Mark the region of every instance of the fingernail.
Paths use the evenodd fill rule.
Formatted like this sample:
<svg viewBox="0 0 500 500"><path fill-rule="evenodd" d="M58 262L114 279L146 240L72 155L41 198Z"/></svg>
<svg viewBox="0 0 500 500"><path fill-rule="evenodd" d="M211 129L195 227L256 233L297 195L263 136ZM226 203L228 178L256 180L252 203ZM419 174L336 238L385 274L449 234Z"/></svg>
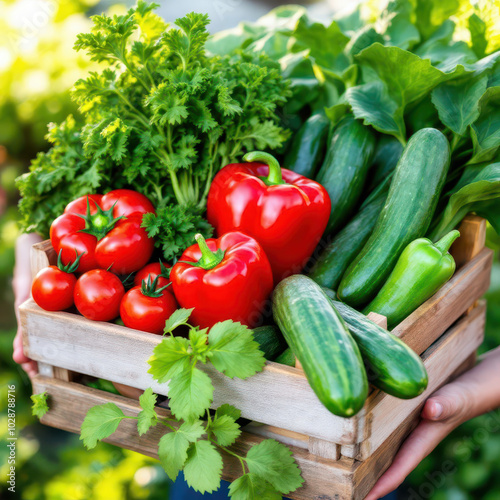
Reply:
<svg viewBox="0 0 500 500"><path fill-rule="evenodd" d="M443 412L443 408L441 404L436 402L433 406L433 418L436 419L440 417Z"/></svg>

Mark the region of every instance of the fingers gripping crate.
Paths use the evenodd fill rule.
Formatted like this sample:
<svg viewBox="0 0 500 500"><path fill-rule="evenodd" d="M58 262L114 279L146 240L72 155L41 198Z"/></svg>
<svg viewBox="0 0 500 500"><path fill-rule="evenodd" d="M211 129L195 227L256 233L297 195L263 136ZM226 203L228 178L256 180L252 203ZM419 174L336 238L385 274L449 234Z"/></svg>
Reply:
<svg viewBox="0 0 500 500"><path fill-rule="evenodd" d="M306 483L290 497L294 499L362 499L389 464L404 438L416 424L422 404L429 395L446 382L474 364L476 350L483 340L486 304L477 301L488 289L493 253L484 247L485 222L477 217L468 217L460 228L462 235L452 249L457 265L457 273L443 288L392 331L423 357L429 376L429 386L425 393L413 400L400 400L373 389L363 409L355 416L348 419L335 416L323 407L313 392L300 368L268 362L262 372L247 380L229 379L205 366L215 386L213 408L228 402L240 409L243 417L253 421L234 446L241 452L265 438L272 437L290 445ZM21 317L26 354L39 362L40 374L33 381L34 393L48 391L51 410L42 418L42 423L76 433L90 407L110 401L116 403L128 415L137 415L140 409L137 401L87 387L77 382L74 373L102 378L143 390L150 386L157 394L168 395L168 385L156 383L148 373L147 361L161 337L107 323L93 322L75 314L46 312L30 300L21 306ZM154 428L140 438L131 420L124 420L116 433L105 441L157 458L157 442L166 429ZM55 256L49 241L34 246L32 257L33 273L53 262ZM225 458L224 478L231 479L240 474L240 464L228 454ZM158 408L159 412L169 416L168 409Z"/></svg>

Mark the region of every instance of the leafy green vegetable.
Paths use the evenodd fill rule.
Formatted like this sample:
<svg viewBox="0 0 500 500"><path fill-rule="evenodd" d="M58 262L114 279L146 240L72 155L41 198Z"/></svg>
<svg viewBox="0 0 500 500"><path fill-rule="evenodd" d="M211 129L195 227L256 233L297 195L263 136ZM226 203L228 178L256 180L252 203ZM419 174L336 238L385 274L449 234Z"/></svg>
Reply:
<svg viewBox="0 0 500 500"><path fill-rule="evenodd" d="M49 395L45 392L42 393L31 395L31 399L33 403L32 406L32 415L38 417L40 420L49 410L47 400Z"/></svg>
<svg viewBox="0 0 500 500"><path fill-rule="evenodd" d="M163 250L165 258L171 258L186 248L197 231L209 237L212 229L202 217L211 180L221 167L240 158L247 150L278 149L288 137L275 112L284 104L289 93L288 84L281 75L278 64L264 56L252 53L223 57L210 57L205 52L208 19L206 15L192 13L176 21L178 28L170 28L152 11L156 6L140 0L137 7L120 16L94 16L92 32L78 35L75 49L86 51L92 60L102 63L104 69L76 82L72 93L84 118L84 125L76 125L71 118L61 125L52 127L50 139L54 144L53 149L35 159L29 174L19 181L24 228L46 234L51 221L73 197L93 191L103 191L128 185L146 194L158 207L158 216L150 215L144 219L144 225Z"/></svg>
<svg viewBox="0 0 500 500"><path fill-rule="evenodd" d="M447 82L434 89L432 93L432 102L436 106L442 123L459 136L465 135L467 129L479 116L479 101L486 90L487 82L487 75L481 75L477 78L467 78L462 80Z"/></svg>
<svg viewBox="0 0 500 500"><path fill-rule="evenodd" d="M182 469L188 485L200 493L211 492L219 488L223 464L221 451L233 456L241 463L243 475L230 486L231 498L281 498L281 493L288 493L301 486L303 479L289 449L285 446L273 440L265 440L249 450L245 458L227 447L233 445L241 434L241 428L237 421L242 413L230 404L221 405L213 414L210 410L214 388L210 379L197 365L212 362L215 368L229 375L245 378L262 369L265 361L249 329L238 323L227 321L217 324L208 332L187 324L191 310L183 310L174 313L167 322L166 332L170 334L155 349L149 361L151 375L161 383L169 382L170 408L176 419L161 417L155 412L156 396L149 387L139 398L141 410L136 417L128 417L113 403L96 406L88 411L81 428L81 438L87 448L93 448L98 441L107 438L116 430L122 419L136 419L139 436L158 424L163 424L169 430L159 439L158 452L160 462L170 479L175 480ZM171 330L182 324L189 327L189 339L172 336Z"/></svg>
<svg viewBox="0 0 500 500"><path fill-rule="evenodd" d="M455 192L451 196L443 213L439 216L437 224L430 234L430 238L435 242L445 234L456 227L465 216L470 212L474 212L488 219L496 231L500 234L500 204L497 199L500 198L500 163L494 163L481 167L475 177L469 183L458 183L462 186ZM468 176L467 170L463 175Z"/></svg>

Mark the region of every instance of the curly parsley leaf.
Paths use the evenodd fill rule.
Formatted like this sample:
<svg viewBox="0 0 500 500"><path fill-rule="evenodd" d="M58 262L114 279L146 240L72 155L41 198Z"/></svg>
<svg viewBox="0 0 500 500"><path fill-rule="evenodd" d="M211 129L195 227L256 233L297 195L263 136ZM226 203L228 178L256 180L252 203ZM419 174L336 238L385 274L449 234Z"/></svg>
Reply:
<svg viewBox="0 0 500 500"><path fill-rule="evenodd" d="M272 439L267 439L252 447L247 453L246 462L250 472L266 480L277 490L284 494L288 493L302 486L303 480L300 474L300 470L292 456L291 451L284 445Z"/></svg>
<svg viewBox="0 0 500 500"><path fill-rule="evenodd" d="M87 449L91 449L95 447L97 442L108 437L116 431L120 422L125 416L123 412L118 406L113 403L107 403L95 406L90 409L87 413L81 427L81 433L80 437Z"/></svg>
<svg viewBox="0 0 500 500"><path fill-rule="evenodd" d="M229 495L232 500L259 500L263 499L270 500L281 500L282 496L270 483L261 477L255 474L249 473L240 477L231 483L229 490Z"/></svg>
<svg viewBox="0 0 500 500"><path fill-rule="evenodd" d="M149 429L157 424L158 418L155 410L155 406L157 398L157 395L153 393L152 389L148 388L139 398L139 402L142 409L138 416L138 431L139 435L145 434Z"/></svg>
<svg viewBox="0 0 500 500"><path fill-rule="evenodd" d="M188 456L184 466L184 476L188 485L196 491L203 493L207 492L210 493L218 489L220 485L221 476L223 463L221 455L211 443L205 440L201 440L191 444L187 452Z"/></svg>
<svg viewBox="0 0 500 500"><path fill-rule="evenodd" d="M40 420L49 410L48 404L47 402L48 396L47 392L43 392L43 393L31 395L31 399L33 403L32 406L32 415L38 417Z"/></svg>
<svg viewBox="0 0 500 500"><path fill-rule="evenodd" d="M259 349L259 344L254 341L252 331L240 323L229 320L215 324L210 330L208 336L209 341L208 356L215 368L222 373L231 378L237 377L243 379L249 377L262 370L265 364L265 358L263 354Z"/></svg>

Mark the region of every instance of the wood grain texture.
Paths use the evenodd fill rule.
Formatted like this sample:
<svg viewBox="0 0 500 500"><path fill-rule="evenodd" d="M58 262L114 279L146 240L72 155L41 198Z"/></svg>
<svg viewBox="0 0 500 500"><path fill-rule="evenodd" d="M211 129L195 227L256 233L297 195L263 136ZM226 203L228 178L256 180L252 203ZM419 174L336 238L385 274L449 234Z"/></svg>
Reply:
<svg viewBox="0 0 500 500"><path fill-rule="evenodd" d="M78 434L86 412L93 406L110 402L117 404L127 416L135 416L141 411L137 401L69 382L65 382L37 375L33 381L34 393L48 391L50 411L41 419L44 424ZM352 498L354 494L352 480L356 464L343 461L335 462L317 457L302 449L293 447L292 451L307 484L289 496L294 500L345 500ZM127 419L120 423L117 432L105 441L157 459L158 440L169 430L164 426L158 426L149 430L144 436L138 437L135 420ZM241 475L241 465L237 459L224 453L224 461L223 478L230 481ZM251 446L262 441L261 437L246 433L243 433L237 444L230 449L236 453L245 454ZM156 408L160 417L169 417L170 413L167 409Z"/></svg>
<svg viewBox="0 0 500 500"><path fill-rule="evenodd" d="M392 433L396 431L415 410L420 408L428 397L446 382L450 375L454 373L474 354L484 338L485 317L486 307L483 300L479 305L468 315L460 321L428 349L422 356L429 376L429 384L427 390L419 397L409 400L403 400L395 398L382 392L377 393L368 398L366 411L370 421L370 435L361 443L359 452L358 459L365 460L373 454L388 438Z"/></svg>
<svg viewBox="0 0 500 500"><path fill-rule="evenodd" d="M368 318L379 326L380 326L385 329L387 329L388 323L387 317L383 315L379 314L375 312L371 312L367 315L367 319Z"/></svg>
<svg viewBox="0 0 500 500"><path fill-rule="evenodd" d="M51 265L55 265L57 261L57 256L49 239L44 241L39 243L34 244L31 249L31 267L32 277L34 278L38 272L42 269Z"/></svg>
<svg viewBox="0 0 500 500"><path fill-rule="evenodd" d="M469 215L464 218L458 229L461 236L455 241L450 250L458 269L478 255L485 246L486 236L486 220L475 215Z"/></svg>
<svg viewBox="0 0 500 500"><path fill-rule="evenodd" d="M473 260L467 263L433 296L396 327L391 332L403 340L417 353L421 354L434 342L480 298L486 293L489 287L493 254L491 250L484 248Z"/></svg>
<svg viewBox="0 0 500 500"><path fill-rule="evenodd" d="M168 384L157 384L147 372L149 368L147 361L156 345L162 341L161 337L108 323L93 322L74 314L63 312L53 313L42 310L32 301L28 301L20 307L23 328L27 341L27 355L33 359L66 369L142 389L150 387L159 394L168 395ZM356 417L348 419L332 415L319 401L300 370L268 361L262 372L244 381L239 379L232 380L217 372L210 366L204 368L212 379L215 389L213 408L228 402L241 409L243 417L277 427L340 444L351 444L359 441L363 435L363 410Z"/></svg>

